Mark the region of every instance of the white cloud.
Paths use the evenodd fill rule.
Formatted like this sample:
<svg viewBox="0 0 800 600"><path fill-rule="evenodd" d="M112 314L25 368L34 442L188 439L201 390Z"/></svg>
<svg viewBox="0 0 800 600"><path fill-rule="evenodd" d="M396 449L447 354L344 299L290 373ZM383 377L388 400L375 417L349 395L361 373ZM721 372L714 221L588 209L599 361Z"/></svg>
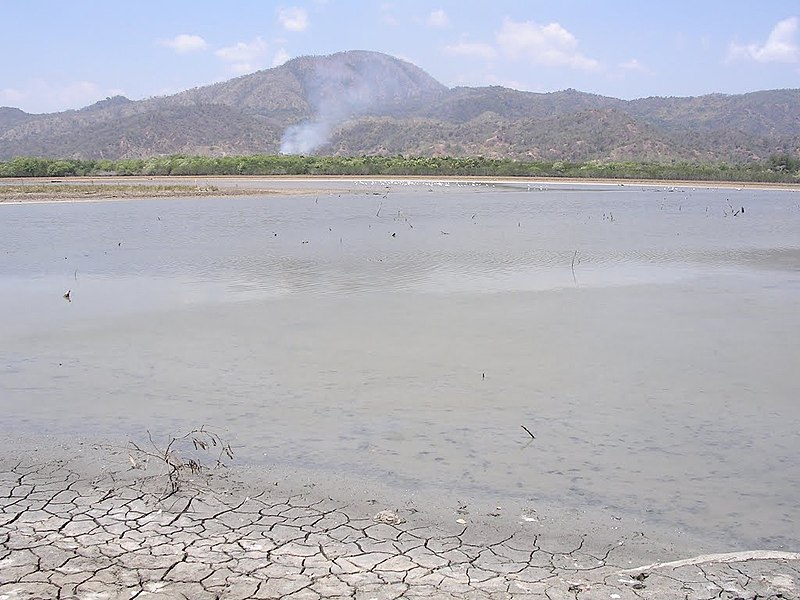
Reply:
<svg viewBox="0 0 800 600"><path fill-rule="evenodd" d="M231 63L230 68L231 72L236 75L244 75L256 72L261 68L257 65L252 63Z"/></svg>
<svg viewBox="0 0 800 600"><path fill-rule="evenodd" d="M288 31L300 32L305 31L309 25L307 10L297 7L291 7L289 8L283 8L278 10L278 19L282 27Z"/></svg>
<svg viewBox="0 0 800 600"><path fill-rule="evenodd" d="M551 23L543 26L532 21L518 22L506 18L496 36L497 43L503 54L513 59L524 59L534 64L549 66L559 66L585 70L597 70L600 66L599 62L584 55L579 51L577 38L558 23Z"/></svg>
<svg viewBox="0 0 800 600"><path fill-rule="evenodd" d="M608 77L611 81L622 81L630 77L634 78L644 76L650 76L654 72L644 63L636 58L632 58L617 64L616 68L606 73Z"/></svg>
<svg viewBox="0 0 800 600"><path fill-rule="evenodd" d="M10 88L0 89L0 106L19 107L25 100L27 96L25 92L18 89Z"/></svg>
<svg viewBox="0 0 800 600"><path fill-rule="evenodd" d="M459 42L457 43L445 46L444 52L451 56L459 56L488 59L497 57L497 51L490 44L479 42Z"/></svg>
<svg viewBox="0 0 800 600"><path fill-rule="evenodd" d="M291 58L287 51L283 48L280 48L275 54L273 58L272 65L274 67L279 66L283 64Z"/></svg>
<svg viewBox="0 0 800 600"><path fill-rule="evenodd" d="M395 26L399 24L399 19L395 16L394 12L396 9L393 3L389 2L383 2L379 7L381 17L381 21L385 24L391 26Z"/></svg>
<svg viewBox="0 0 800 600"><path fill-rule="evenodd" d="M764 44L754 44L741 45L734 43L729 44L728 55L730 59L745 59L763 63L775 62L782 63L800 63L800 45L798 41L798 30L800 23L799 17L790 17L777 23L772 30Z"/></svg>
<svg viewBox="0 0 800 600"><path fill-rule="evenodd" d="M215 53L216 56L229 63L232 71L238 74L243 74L255 71L263 67L267 55L268 45L261 37L257 37L256 39L250 42L239 42L234 45L218 49Z"/></svg>
<svg viewBox="0 0 800 600"><path fill-rule="evenodd" d="M207 46L207 44L201 36L190 34L181 34L171 39L160 42L161 45L171 48L181 54L204 50Z"/></svg>
<svg viewBox="0 0 800 600"><path fill-rule="evenodd" d="M442 9L438 9L431 12L427 19L428 26L436 28L445 28L450 25L449 18L445 11Z"/></svg>
<svg viewBox="0 0 800 600"><path fill-rule="evenodd" d="M637 72L646 73L650 72L649 70L642 62L635 58L632 58L618 65L619 69L625 72Z"/></svg>
<svg viewBox="0 0 800 600"><path fill-rule="evenodd" d="M13 106L32 113L39 113L54 112L85 107L103 98L121 94L121 90L115 89L106 89L95 83L87 81L79 81L67 83L57 83L47 80L36 79L26 82L24 87L0 89L0 106Z"/></svg>

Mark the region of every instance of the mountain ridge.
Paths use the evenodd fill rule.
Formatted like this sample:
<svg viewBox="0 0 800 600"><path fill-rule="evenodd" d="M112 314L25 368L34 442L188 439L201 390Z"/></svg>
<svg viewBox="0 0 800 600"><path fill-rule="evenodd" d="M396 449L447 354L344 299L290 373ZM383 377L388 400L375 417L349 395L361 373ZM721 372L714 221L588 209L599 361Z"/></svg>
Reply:
<svg viewBox="0 0 800 600"><path fill-rule="evenodd" d="M800 154L800 89L765 90L736 95L720 94L686 97L653 97L625 100L570 89L545 93L521 91L499 86L447 88L414 64L385 54L367 51L348 51L325 56L301 56L274 68L161 97L133 100L118 95L80 109L33 115L12 107L0 107L0 161L23 155L59 158L133 158L180 153L216 156L261 153L338 154L362 155L379 154L481 156L518 159L749 162L779 153Z"/></svg>

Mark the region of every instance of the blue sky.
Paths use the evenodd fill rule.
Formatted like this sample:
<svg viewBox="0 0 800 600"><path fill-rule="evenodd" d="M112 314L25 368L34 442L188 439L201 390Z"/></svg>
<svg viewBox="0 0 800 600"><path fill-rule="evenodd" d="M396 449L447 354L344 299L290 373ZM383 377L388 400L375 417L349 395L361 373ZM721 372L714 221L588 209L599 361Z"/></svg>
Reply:
<svg viewBox="0 0 800 600"><path fill-rule="evenodd" d="M540 93L568 88L626 99L650 96L691 96L715 92L736 93L767 89L800 87L800 1L680 0L645 2L638 0L492 0L387 1L311 0L270 1L142 0L125 3L104 1L0 0L0 56L0 106L16 106L28 112L51 112L85 106L116 93L135 99L169 94L278 65L292 57L356 49L380 51L411 61L446 85L501 85Z"/></svg>

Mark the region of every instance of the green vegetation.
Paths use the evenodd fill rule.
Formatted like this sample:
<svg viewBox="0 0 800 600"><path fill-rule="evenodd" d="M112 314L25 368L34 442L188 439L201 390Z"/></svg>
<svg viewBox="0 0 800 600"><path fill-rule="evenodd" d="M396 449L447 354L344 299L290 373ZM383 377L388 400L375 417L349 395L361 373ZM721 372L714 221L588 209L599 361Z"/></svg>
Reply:
<svg viewBox="0 0 800 600"><path fill-rule="evenodd" d="M535 162L477 157L340 156L257 155L220 157L172 155L144 159L96 160L82 160L18 157L6 162L0 162L0 177L54 177L119 175L124 176L178 176L182 175L211 176L235 175L274 176L286 175L305 176L390 176L541 177L677 180L788 183L800 183L800 159L789 155L775 155L764 161L745 164L708 164L681 162L661 163L592 161L586 162Z"/></svg>

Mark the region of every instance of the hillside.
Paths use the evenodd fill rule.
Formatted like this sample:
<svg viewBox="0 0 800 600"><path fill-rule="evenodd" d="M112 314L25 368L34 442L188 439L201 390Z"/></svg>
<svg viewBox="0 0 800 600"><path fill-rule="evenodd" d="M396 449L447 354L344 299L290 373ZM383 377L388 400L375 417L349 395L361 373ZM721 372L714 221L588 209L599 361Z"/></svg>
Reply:
<svg viewBox="0 0 800 600"><path fill-rule="evenodd" d="M524 92L501 87L445 87L416 66L382 53L352 51L327 56L299 57L277 67L169 96L136 101L120 97L109 98L82 109L34 116L12 107L0 108L0 161L23 155L74 158L132 158L179 153L213 156L277 152L354 155L393 154L473 156L545 160L722 161L744 163L779 153L797 154L800 149L800 90L773 90L741 95L711 95L687 98L650 98L628 101L569 90L550 93Z"/></svg>

